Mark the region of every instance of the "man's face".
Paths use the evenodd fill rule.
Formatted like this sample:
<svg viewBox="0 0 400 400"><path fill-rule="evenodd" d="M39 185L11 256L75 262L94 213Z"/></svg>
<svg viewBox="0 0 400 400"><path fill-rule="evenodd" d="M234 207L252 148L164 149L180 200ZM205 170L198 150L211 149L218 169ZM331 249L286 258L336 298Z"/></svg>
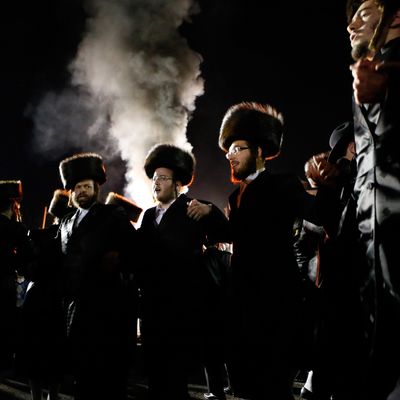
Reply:
<svg viewBox="0 0 400 400"><path fill-rule="evenodd" d="M154 199L161 203L168 204L177 197L177 192L176 183L173 177L173 171L167 168L157 168L154 172L152 179L152 191Z"/></svg>
<svg viewBox="0 0 400 400"><path fill-rule="evenodd" d="M381 12L373 0L367 0L362 3L355 13L347 28L347 30L350 35L350 40L352 49L351 54L353 59L356 61L367 54L369 43L380 20Z"/></svg>
<svg viewBox="0 0 400 400"><path fill-rule="evenodd" d="M93 180L84 180L77 183L74 188L72 192L72 201L75 207L86 209L90 208L91 205L96 201L97 201L97 197L98 193L97 193L95 188L95 184Z"/></svg>
<svg viewBox="0 0 400 400"><path fill-rule="evenodd" d="M230 163L231 173L231 183L237 183L244 180L244 179L257 170L256 161L256 156L251 150L250 146L248 142L243 140L236 140L230 146L226 156Z"/></svg>

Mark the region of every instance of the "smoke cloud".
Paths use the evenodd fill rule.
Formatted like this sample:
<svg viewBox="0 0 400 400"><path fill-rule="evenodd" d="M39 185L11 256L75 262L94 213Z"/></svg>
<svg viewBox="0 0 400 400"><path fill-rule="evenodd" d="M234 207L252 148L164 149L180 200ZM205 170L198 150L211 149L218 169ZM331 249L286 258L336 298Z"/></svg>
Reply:
<svg viewBox="0 0 400 400"><path fill-rule="evenodd" d="M150 148L156 143L169 142L191 150L186 134L187 125L195 106L196 97L203 94L204 82L200 75L201 56L189 48L186 39L179 34L179 26L198 10L192 0L92 0L88 5L88 16L86 30L75 58L69 67L71 74L71 86L59 92L47 93L39 104L34 117L36 140L42 151L51 152L56 155L69 148L96 151L102 155L106 162L119 157L126 163L124 195L144 208L152 205L150 183L143 170L144 160Z"/></svg>

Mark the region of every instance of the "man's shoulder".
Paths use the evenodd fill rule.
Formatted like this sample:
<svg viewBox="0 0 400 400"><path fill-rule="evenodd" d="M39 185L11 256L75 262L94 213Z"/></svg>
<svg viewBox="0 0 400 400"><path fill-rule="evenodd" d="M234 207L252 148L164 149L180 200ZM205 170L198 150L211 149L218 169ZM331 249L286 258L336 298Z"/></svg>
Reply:
<svg viewBox="0 0 400 400"><path fill-rule="evenodd" d="M287 185L288 183L301 184L301 180L300 179L296 174L289 172L280 172L272 173L265 171L263 171L256 179L260 181L269 182L273 183L276 185Z"/></svg>

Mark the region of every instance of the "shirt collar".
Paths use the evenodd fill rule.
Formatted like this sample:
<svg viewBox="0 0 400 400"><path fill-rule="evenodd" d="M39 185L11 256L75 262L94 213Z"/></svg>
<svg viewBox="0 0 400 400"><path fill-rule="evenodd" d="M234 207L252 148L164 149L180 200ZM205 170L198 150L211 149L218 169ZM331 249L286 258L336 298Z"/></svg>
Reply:
<svg viewBox="0 0 400 400"><path fill-rule="evenodd" d="M265 171L265 167L258 169L257 171L247 176L245 180L243 180L247 183L248 183L254 180L261 172Z"/></svg>

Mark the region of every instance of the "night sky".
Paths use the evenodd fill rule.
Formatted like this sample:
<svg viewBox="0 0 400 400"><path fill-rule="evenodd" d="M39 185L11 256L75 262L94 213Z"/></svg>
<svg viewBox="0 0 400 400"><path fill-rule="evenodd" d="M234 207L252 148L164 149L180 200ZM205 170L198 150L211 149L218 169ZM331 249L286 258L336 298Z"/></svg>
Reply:
<svg viewBox="0 0 400 400"><path fill-rule="evenodd" d="M345 1L275 2L248 0L208 0L199 2L199 10L183 21L174 33L166 9L169 5L179 11L186 2L181 0L131 0L131 12L121 16L121 23L104 15L101 25L93 23L93 4L102 4L101 0L93 0L91 8L76 0L38 0L34 2L12 3L3 14L2 23L2 143L0 149L0 179L21 179L24 187L23 214L24 222L32 228L40 224L44 207L49 204L54 190L61 187L57 164L64 158L79 151L96 151L104 157L109 179L102 189L103 198L110 190L123 194L126 187L127 160L138 169L142 168L144 157L137 149L145 149L157 141L152 135L161 140L172 139L159 127L164 123L166 132L188 118L184 133L197 159L196 179L189 192L190 196L211 201L223 208L233 187L229 182L229 165L217 143L220 123L228 107L243 100L269 103L283 112L286 127L282 152L279 158L270 162L270 169L276 172L294 172L303 178L303 165L311 155L328 149L329 135L335 127L351 117L351 103L350 46L346 30ZM122 85L95 96L84 86L71 69L71 62L77 58L83 42L89 50L89 43L97 43L96 55L109 63L102 76L101 90L107 82ZM116 145L107 139L111 128L125 123L117 119L133 104L140 104L130 130L138 133ZM191 53L201 56L198 78L204 86L191 92L192 110L180 104L186 89L184 82L189 82L196 62ZM116 52L114 42L99 45L99 38L115 40L113 33L116 26L122 33L125 22L131 35ZM122 79L113 81L129 63L132 81L125 85ZM126 103L121 101L114 103L124 86ZM138 116L156 121L156 126L141 122ZM128 195L145 208L149 205L139 203L132 190ZM164 117L169 109L176 119ZM126 100L130 87L135 94ZM96 36L96 41L90 42L84 38ZM162 82L162 91L158 92L157 82ZM159 73L159 65L169 67ZM132 56L125 58L123 50ZM75 85L70 86L74 75Z"/></svg>

